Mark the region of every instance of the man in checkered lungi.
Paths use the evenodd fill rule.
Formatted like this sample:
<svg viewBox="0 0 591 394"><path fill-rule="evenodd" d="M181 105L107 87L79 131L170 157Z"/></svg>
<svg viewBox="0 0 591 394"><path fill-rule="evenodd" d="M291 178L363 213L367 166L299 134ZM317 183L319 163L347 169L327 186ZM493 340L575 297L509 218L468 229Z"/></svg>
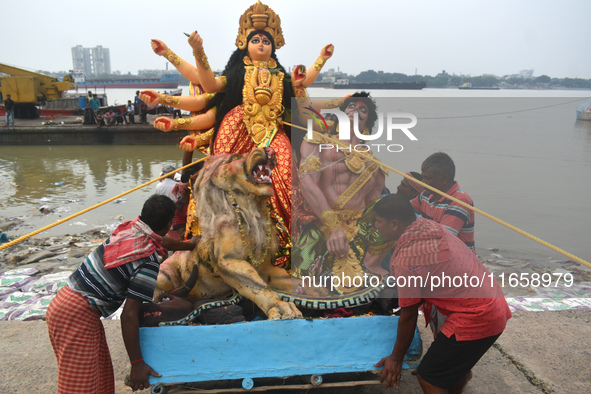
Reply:
<svg viewBox="0 0 591 394"><path fill-rule="evenodd" d="M109 316L125 302L121 316L122 335L131 364L130 383L133 390L148 388L150 376L161 376L144 362L139 342L139 309L144 301L151 302L160 266L157 254L163 254L167 249L178 250L192 250L196 244L176 241L164 236L170 229L176 206L167 196L153 195L145 202L140 216L134 220L121 224L106 241L89 255L68 279L68 284L60 290L47 310L47 322L50 340L57 358L58 368L58 393L106 394L115 392L113 368L103 326L99 318Z"/></svg>

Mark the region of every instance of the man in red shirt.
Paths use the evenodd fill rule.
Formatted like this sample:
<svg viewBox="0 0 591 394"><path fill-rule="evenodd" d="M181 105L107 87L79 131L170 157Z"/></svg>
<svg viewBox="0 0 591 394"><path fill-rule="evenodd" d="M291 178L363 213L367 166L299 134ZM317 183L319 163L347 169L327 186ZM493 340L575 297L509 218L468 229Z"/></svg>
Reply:
<svg viewBox="0 0 591 394"><path fill-rule="evenodd" d="M391 355L382 359L376 366L384 366L382 381L387 380L386 387L399 386L402 360L410 345L416 328L419 306L424 302L430 302L447 317L439 333L418 367L417 374L422 390L427 393L460 393L472 376L471 369L502 333L511 314L500 287L492 275L465 244L442 225L430 220L416 217L412 206L404 196L395 194L383 198L375 206L376 219L375 226L385 239L397 241L390 265L399 293L399 303L401 310L396 343Z"/></svg>

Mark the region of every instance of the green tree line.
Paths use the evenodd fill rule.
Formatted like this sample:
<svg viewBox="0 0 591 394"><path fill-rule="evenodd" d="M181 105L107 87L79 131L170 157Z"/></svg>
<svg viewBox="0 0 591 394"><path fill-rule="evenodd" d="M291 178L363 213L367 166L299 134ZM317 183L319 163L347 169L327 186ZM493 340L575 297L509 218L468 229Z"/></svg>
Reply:
<svg viewBox="0 0 591 394"><path fill-rule="evenodd" d="M591 80L579 78L552 78L546 75L539 76L534 78L527 78L512 76L497 77L493 75L471 76L466 76L450 75L444 72L440 73L435 76L423 75L409 75L398 73L377 72L373 70L368 70L362 72L356 76L350 78L350 82L355 83L412 82L421 81L425 81L428 88L458 87L466 83L472 84L472 86L485 87L498 87L502 86L513 87L521 87L558 88L562 87L567 88L576 88L591 89Z"/></svg>

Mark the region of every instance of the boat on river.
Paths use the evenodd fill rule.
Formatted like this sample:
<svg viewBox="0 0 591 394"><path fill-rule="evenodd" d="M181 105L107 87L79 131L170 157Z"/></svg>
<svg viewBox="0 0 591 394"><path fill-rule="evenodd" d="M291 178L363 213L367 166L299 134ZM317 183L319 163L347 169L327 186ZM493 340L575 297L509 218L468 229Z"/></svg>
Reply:
<svg viewBox="0 0 591 394"><path fill-rule="evenodd" d="M426 82L422 81L417 82L387 82L379 83L381 82L369 83L335 83L331 88L338 89L349 89L358 91L361 90L386 89L387 90L420 90L426 87Z"/></svg>
<svg viewBox="0 0 591 394"><path fill-rule="evenodd" d="M500 88L499 87L491 86L473 86L472 83L467 82L458 87L458 89L465 90L500 90Z"/></svg>
<svg viewBox="0 0 591 394"><path fill-rule="evenodd" d="M75 92L77 93L67 93L64 97L54 100L50 100L37 103L32 107L35 111L37 116L33 118L46 117L52 119L57 116L77 116L82 115L87 101L87 95L84 93ZM95 93L99 102L99 106L104 109L109 108L108 99L106 93ZM3 105L0 105L0 116L5 115L5 109ZM119 108L120 111L124 111L125 105L114 105L113 108Z"/></svg>
<svg viewBox="0 0 591 394"><path fill-rule="evenodd" d="M577 115L577 120L584 120L591 121L591 100L588 100L580 106L578 107L576 111Z"/></svg>
<svg viewBox="0 0 591 394"><path fill-rule="evenodd" d="M76 77L76 84L78 88L131 88L146 89L150 88L159 89L174 89L178 88L178 84L179 76L174 74L166 74L159 78L152 78L136 77L128 78L106 79L87 79L81 80Z"/></svg>

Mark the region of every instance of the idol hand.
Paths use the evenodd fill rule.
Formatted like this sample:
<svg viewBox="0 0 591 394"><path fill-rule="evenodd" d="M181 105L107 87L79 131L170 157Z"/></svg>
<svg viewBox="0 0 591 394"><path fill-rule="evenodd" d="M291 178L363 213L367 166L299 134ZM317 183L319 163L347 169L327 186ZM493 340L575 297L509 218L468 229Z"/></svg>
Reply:
<svg viewBox="0 0 591 394"><path fill-rule="evenodd" d="M166 117L158 117L154 122L154 127L158 129L166 132L170 131L173 125L173 120L170 119Z"/></svg>
<svg viewBox="0 0 591 394"><path fill-rule="evenodd" d="M164 56L168 49L167 45L162 41L157 39L152 39L151 42L151 46L153 50L157 55Z"/></svg>
<svg viewBox="0 0 591 394"><path fill-rule="evenodd" d="M295 88L296 87L300 85L304 82L306 75L306 67L302 65L297 65L294 69L292 73L292 84Z"/></svg>
<svg viewBox="0 0 591 394"><path fill-rule="evenodd" d="M334 45L332 44L328 44L322 48L320 55L323 59L328 60L333 55L334 51Z"/></svg>
<svg viewBox="0 0 591 394"><path fill-rule="evenodd" d="M189 36L188 41L194 52L199 53L203 52L203 40L200 36L197 31L195 31Z"/></svg>
<svg viewBox="0 0 591 394"><path fill-rule="evenodd" d="M140 91L139 99L143 101L149 105L155 105L160 103L160 94L153 90L145 90L141 92Z"/></svg>

